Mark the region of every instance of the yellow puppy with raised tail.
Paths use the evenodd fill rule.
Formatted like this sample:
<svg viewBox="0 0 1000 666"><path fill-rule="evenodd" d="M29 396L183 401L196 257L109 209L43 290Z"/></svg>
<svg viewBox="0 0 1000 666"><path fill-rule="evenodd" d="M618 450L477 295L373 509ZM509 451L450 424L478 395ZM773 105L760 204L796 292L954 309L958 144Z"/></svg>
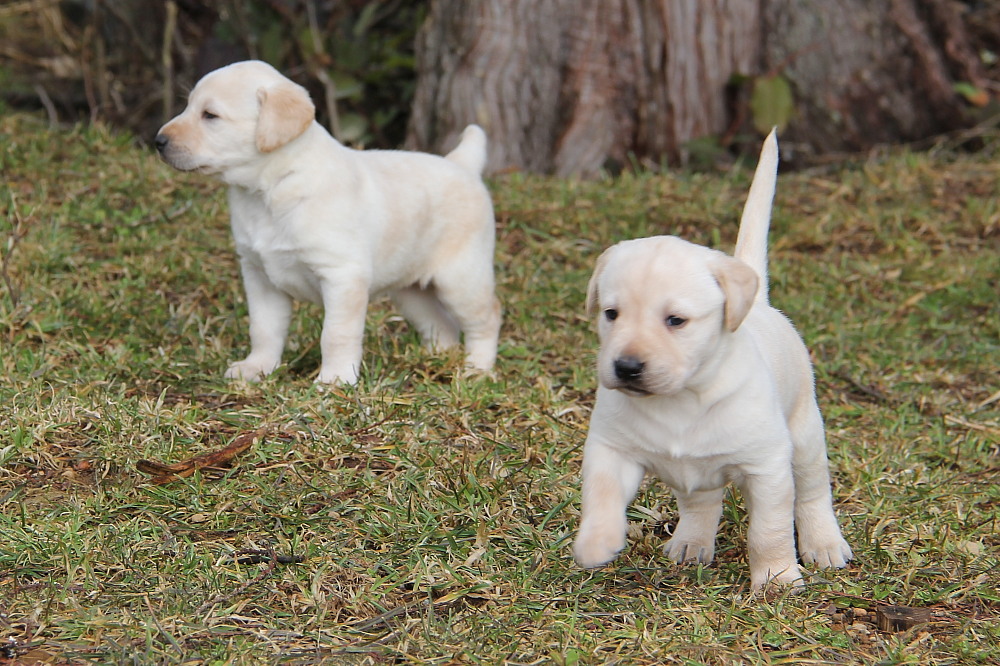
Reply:
<svg viewBox="0 0 1000 666"><path fill-rule="evenodd" d="M823 424L817 404L808 350L788 319L769 304L767 282L767 239L779 157L774 131L766 138L741 220L735 257L669 236L624 241L608 249L599 258L588 288L588 310L597 310L599 340L597 400L585 446L582 475L582 517L574 549L575 560L583 567L597 567L612 561L626 545L626 511L647 471L656 475L675 491L680 518L664 551L674 561L712 562L726 484L732 482L741 489L749 513L748 548L752 588L758 590L771 581L795 585L803 584L795 546L803 562L842 568L853 557L833 511Z"/></svg>

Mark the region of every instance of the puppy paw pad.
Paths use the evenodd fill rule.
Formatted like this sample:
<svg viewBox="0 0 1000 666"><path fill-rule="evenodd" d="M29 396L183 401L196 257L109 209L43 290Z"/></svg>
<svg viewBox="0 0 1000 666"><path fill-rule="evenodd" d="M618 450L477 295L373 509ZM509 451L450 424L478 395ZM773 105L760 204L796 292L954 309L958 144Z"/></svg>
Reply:
<svg viewBox="0 0 1000 666"><path fill-rule="evenodd" d="M765 591L773 586L787 586L798 589L804 587L804 581L801 574L801 569L797 564L793 564L773 574L771 569L760 572L751 572L751 583L753 591L758 592Z"/></svg>
<svg viewBox="0 0 1000 666"><path fill-rule="evenodd" d="M270 372L257 364L241 362L231 364L224 374L224 378L233 380L237 380L251 383L258 382Z"/></svg>
<svg viewBox="0 0 1000 666"><path fill-rule="evenodd" d="M358 377L356 373L351 373L346 375L342 375L335 373L321 373L315 378L315 383L319 385L333 386L335 385L352 386L357 383Z"/></svg>
<svg viewBox="0 0 1000 666"><path fill-rule="evenodd" d="M710 544L688 541L679 541L675 539L671 539L664 547L664 552L667 557L678 563L682 563L690 561L694 561L704 564L710 564L714 558L714 544Z"/></svg>
<svg viewBox="0 0 1000 666"><path fill-rule="evenodd" d="M803 562L807 564L814 564L822 568L844 568L853 557L852 551L848 544L841 537L827 544L807 544L801 548L800 555Z"/></svg>
<svg viewBox="0 0 1000 666"><path fill-rule="evenodd" d="M577 542L574 546L574 559L579 566L587 569L598 568L614 560L622 549L612 547L605 544L592 542L584 543Z"/></svg>

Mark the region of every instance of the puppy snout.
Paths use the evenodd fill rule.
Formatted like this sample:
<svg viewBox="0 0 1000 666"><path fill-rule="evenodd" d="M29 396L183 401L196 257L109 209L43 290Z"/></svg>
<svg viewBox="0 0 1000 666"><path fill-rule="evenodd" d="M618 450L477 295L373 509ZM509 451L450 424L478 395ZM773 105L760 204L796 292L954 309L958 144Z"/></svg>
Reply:
<svg viewBox="0 0 1000 666"><path fill-rule="evenodd" d="M156 136L154 140L154 144L157 150L161 154L163 154L167 147L169 143L169 137L161 133Z"/></svg>
<svg viewBox="0 0 1000 666"><path fill-rule="evenodd" d="M645 365L643 361L633 356L624 356L615 360L614 365L615 376L620 380L624 382L633 382L639 379L642 375Z"/></svg>

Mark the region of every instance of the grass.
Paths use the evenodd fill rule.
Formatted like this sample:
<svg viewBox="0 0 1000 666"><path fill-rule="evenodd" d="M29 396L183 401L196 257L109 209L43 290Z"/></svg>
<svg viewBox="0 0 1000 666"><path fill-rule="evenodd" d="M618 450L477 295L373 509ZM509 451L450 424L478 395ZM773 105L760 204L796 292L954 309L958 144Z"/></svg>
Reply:
<svg viewBox="0 0 1000 666"><path fill-rule="evenodd" d="M772 234L772 298L799 326L815 358L820 403L825 413L838 514L858 560L847 570L814 572L804 593L765 599L750 597L741 499L729 499L713 566L673 566L659 552L676 514L666 489L650 481L631 510L631 545L613 565L595 572L574 568L569 551L579 510L578 469L594 391L595 334L583 311L583 293L595 257L615 240L664 232L729 249L750 173L633 175L596 183L511 174L491 181L498 215L498 280L507 315L495 378L462 379L460 354L429 355L393 309L379 301L370 312L362 382L354 389L317 390L319 311L309 305L298 310L284 367L260 386L238 388L220 378L227 363L247 350L246 310L230 244L223 191L208 179L174 173L127 137L99 128L51 129L32 117L0 114L0 253L0 663L331 663L558 663L687 664L786 663L931 664L1000 663L999 485L1000 139L976 154L895 152L834 170L781 175ZM156 486L135 468L141 458L174 462L222 447L253 430L264 434L233 466ZM872 617L884 603L930 608L932 620L902 633L881 632Z"/></svg>

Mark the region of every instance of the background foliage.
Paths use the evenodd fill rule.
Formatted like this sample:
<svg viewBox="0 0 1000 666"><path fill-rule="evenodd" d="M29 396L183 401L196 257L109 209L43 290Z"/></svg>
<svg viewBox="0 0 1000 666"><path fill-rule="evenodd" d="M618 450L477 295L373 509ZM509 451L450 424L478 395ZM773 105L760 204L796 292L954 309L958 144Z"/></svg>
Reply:
<svg viewBox="0 0 1000 666"><path fill-rule="evenodd" d="M52 121L101 120L129 128L147 139L183 105L186 93L204 73L238 59L257 58L266 60L311 89L321 122L351 144L401 145L415 82L413 55L414 36L426 12L427 0L167 0L163 2L138 2L134 0L18 0L0 7L0 89L7 104L20 107L44 106Z"/></svg>
<svg viewBox="0 0 1000 666"><path fill-rule="evenodd" d="M602 168L688 164L709 168L725 164L757 140L753 132L788 124L786 162L813 163L882 143L918 140L963 127L996 127L1000 39L998 2L953 2L949 0L816 3L798 0L765 3L772 21L754 41L729 46L743 52L776 51L755 65L752 58L731 75L728 84L695 82L696 95L686 99L672 83L689 77L656 73L650 89L669 92L669 99L631 99L639 74L625 68L604 79L573 79L581 58L591 70L609 69L612 61L658 61L655 51L647 55L624 47L644 41L631 34L638 16L654 34L659 23L682 23L684 13L670 3L590 2L587 12L568 2L556 13L527 0L508 3L413 0L12 0L0 5L0 99L10 108L45 110L51 122L100 121L129 129L148 142L161 124L178 111L188 91L203 73L238 59L262 57L308 88L317 104L320 121L345 142L359 146L396 148L404 144L442 152L469 120L490 126L492 170L517 168L593 175ZM892 44L897 62L875 54L853 69L828 66L843 60L836 48L854 52L848 38L862 44ZM725 99L711 125L694 130L662 131L687 111L702 119L701 97ZM528 35L563 59L548 78L534 79L544 59L523 40ZM607 109L586 92L589 85L623 103L619 125L606 120ZM716 6L718 39L726 39L725 22L741 14L721 1ZM673 108L640 130L632 126L638 117ZM415 35L423 34L419 80L415 65ZM870 33L867 24L892 23L892 31ZM518 97L507 93L519 87L547 93ZM932 110L927 113L879 114L887 109ZM603 33L605 25L624 16L623 27ZM717 53L710 48L697 57L709 62ZM680 61L691 62L691 52L673 54ZM685 50L706 43L707 37L685 45ZM519 71L510 65L520 57L526 64ZM600 120L591 129L587 113ZM605 63L597 55L618 54ZM575 138L573 126L586 128Z"/></svg>

